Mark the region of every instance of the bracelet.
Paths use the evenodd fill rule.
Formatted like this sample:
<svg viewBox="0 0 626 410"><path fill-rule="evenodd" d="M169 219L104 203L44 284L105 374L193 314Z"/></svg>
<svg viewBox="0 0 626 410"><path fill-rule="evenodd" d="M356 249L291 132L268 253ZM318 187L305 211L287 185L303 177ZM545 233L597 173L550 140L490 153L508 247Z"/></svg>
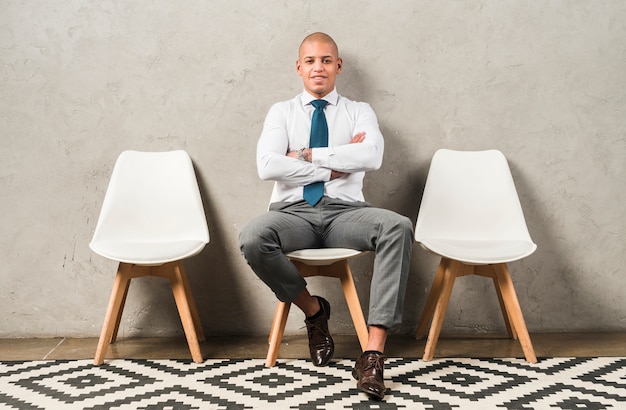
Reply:
<svg viewBox="0 0 626 410"><path fill-rule="evenodd" d="M300 148L302 149L297 150L297 154L299 159L303 161L305 161L305 159L303 155L303 149L305 148Z"/></svg>

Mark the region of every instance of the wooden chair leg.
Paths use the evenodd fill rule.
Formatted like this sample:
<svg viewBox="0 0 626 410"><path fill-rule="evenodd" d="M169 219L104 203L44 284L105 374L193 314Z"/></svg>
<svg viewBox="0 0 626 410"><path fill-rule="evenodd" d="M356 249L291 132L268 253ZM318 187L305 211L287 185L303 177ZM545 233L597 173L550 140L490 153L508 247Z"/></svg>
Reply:
<svg viewBox="0 0 626 410"><path fill-rule="evenodd" d="M179 266L181 273L182 282L185 292L186 298L188 302L197 336L199 341L203 342L206 340L202 324L189 282L184 265L185 264L180 260Z"/></svg>
<svg viewBox="0 0 626 410"><path fill-rule="evenodd" d="M278 301L276 305L275 312L274 317L273 315L270 331L268 335L268 344L271 343L272 337L278 326L277 319L279 316L279 314L282 314L282 309L285 309L279 304L282 302Z"/></svg>
<svg viewBox="0 0 626 410"><path fill-rule="evenodd" d="M268 367L273 367L275 364L279 353L280 347L290 308L291 303L278 301L269 336L268 345L269 343L265 366Z"/></svg>
<svg viewBox="0 0 626 410"><path fill-rule="evenodd" d="M422 339L425 335L434 313L435 309L442 287L444 278L445 268L444 258L442 259L439 265L432 283L430 292L425 303L424 309L420 318L416 332L415 339Z"/></svg>
<svg viewBox="0 0 626 410"><path fill-rule="evenodd" d="M512 322L508 311L506 308L505 304L500 287L498 284L497 278L494 275L493 282L495 287L503 317L509 338L513 339L517 339L517 333Z"/></svg>
<svg viewBox="0 0 626 410"><path fill-rule="evenodd" d="M517 333L518 338L526 359L529 363L536 363L537 360L523 316L510 274L506 264L505 263L493 265L496 275L497 281L503 300L505 306L514 329Z"/></svg>
<svg viewBox="0 0 626 410"><path fill-rule="evenodd" d="M105 355L110 342L113 338L113 334L117 333L116 328L119 324L119 319L121 316L123 303L131 278L129 274L124 271L124 267L120 264L116 275L111 293L110 299L100 336L94 360L94 365L99 365L103 364Z"/></svg>
<svg viewBox="0 0 626 410"><path fill-rule="evenodd" d="M454 265L448 261L444 265L444 276L440 294L438 296L430 330L425 348L423 359L425 361L430 361L433 357L443 323L450 298L456 277Z"/></svg>
<svg viewBox="0 0 626 410"><path fill-rule="evenodd" d="M124 269L127 273L129 279L126 283L121 300L113 330L113 332L109 341L110 344L115 343L118 333L125 304L127 297L130 284L132 277L130 274L131 267L129 264L121 263L119 268L120 270Z"/></svg>
<svg viewBox="0 0 626 410"><path fill-rule="evenodd" d="M178 262L170 267L171 271L170 281L181 320L193 361L200 364L204 361L199 344L198 335L196 332L196 323L193 318L191 306L192 301L188 297L183 278L184 272L181 268L182 262Z"/></svg>
<svg viewBox="0 0 626 410"><path fill-rule="evenodd" d="M347 260L343 260L344 264L343 272L340 277L344 294L353 322L361 347L362 351L365 351L368 342L369 336L367 325L365 320L353 277Z"/></svg>

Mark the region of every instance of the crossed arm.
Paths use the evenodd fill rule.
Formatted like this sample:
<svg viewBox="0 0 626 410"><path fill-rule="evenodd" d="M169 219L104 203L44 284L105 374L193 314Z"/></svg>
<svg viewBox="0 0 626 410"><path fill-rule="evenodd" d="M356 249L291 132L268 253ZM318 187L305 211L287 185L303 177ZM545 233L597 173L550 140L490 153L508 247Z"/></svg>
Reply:
<svg viewBox="0 0 626 410"><path fill-rule="evenodd" d="M307 148L299 150L307 145L309 130L294 117L289 104L277 103L269 111L260 137L257 143L257 170L261 180L271 180L291 186L301 186L320 181L328 181L344 177L350 177L355 174L378 169L381 165L384 147L383 137L379 129L375 114L369 105L361 102L357 107L353 107L349 117L342 123L335 123L333 130L333 142L326 148ZM346 132L355 134L350 138Z"/></svg>
<svg viewBox="0 0 626 410"><path fill-rule="evenodd" d="M313 150L310 148L305 148L299 151L290 151L286 154L288 157L300 160L301 158L306 161L311 162L313 161ZM359 132L353 136L350 141L350 144L354 144L363 142L365 140L366 134L365 132ZM341 178L349 173L335 170L331 170L330 180Z"/></svg>

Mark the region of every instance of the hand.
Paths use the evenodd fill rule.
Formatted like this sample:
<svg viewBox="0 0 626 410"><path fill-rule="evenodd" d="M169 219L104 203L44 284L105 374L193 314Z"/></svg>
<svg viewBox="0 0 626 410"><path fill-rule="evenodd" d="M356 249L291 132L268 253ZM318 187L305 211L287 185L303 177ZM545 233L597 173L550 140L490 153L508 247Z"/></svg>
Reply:
<svg viewBox="0 0 626 410"><path fill-rule="evenodd" d="M365 132L359 132L353 136L350 142L350 144L356 143L360 143L364 141L366 134Z"/></svg>

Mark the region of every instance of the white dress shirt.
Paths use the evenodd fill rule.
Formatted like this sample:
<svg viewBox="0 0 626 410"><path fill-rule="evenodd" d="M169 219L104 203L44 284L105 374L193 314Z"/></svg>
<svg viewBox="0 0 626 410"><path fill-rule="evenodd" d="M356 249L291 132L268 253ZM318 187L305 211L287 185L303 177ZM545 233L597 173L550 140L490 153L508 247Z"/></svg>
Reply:
<svg viewBox="0 0 626 410"><path fill-rule="evenodd" d="M309 147L311 119L314 107L309 103L316 98L305 91L291 100L276 103L270 109L266 117L262 133L257 143L257 168L260 179L276 181L270 202L291 202L303 199L303 186L318 181L324 181L325 196L347 201L365 201L362 191L364 172L380 168L383 159L384 141L374 112L368 103L352 101L338 94L336 89L323 98L328 103L324 110L329 130L329 147L312 149L312 162L296 159L286 156L287 152ZM366 132L364 142L350 144L351 138L359 132ZM344 172L348 174L330 181L331 170Z"/></svg>

